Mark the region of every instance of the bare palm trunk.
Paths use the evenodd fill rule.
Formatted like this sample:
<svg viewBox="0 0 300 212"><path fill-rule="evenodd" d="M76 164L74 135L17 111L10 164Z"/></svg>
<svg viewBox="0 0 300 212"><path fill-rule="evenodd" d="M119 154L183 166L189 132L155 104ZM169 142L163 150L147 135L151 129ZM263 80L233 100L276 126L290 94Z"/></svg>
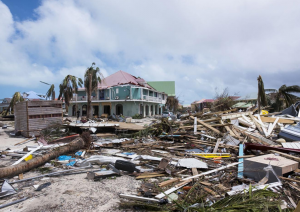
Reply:
<svg viewBox="0 0 300 212"><path fill-rule="evenodd" d="M56 148L50 152L49 153L38 156L26 162L22 162L16 165L0 168L0 179L2 179L10 176L14 176L25 172L42 165L46 163L46 162L59 156L65 154L69 152L75 151L84 147L86 145L81 137L75 139L67 145Z"/></svg>
<svg viewBox="0 0 300 212"><path fill-rule="evenodd" d="M55 98L55 91L53 91L52 94L52 99L54 102Z"/></svg>
<svg viewBox="0 0 300 212"><path fill-rule="evenodd" d="M93 114L91 113L93 113L91 101L92 87L92 76L90 72L89 77L89 81L88 96L88 101L87 108L88 106L87 117L89 119L91 119Z"/></svg>
<svg viewBox="0 0 300 212"><path fill-rule="evenodd" d="M258 79L258 94L257 99L258 109L258 113L260 116L261 109L260 108L261 104L260 101L261 97L260 90L260 84Z"/></svg>

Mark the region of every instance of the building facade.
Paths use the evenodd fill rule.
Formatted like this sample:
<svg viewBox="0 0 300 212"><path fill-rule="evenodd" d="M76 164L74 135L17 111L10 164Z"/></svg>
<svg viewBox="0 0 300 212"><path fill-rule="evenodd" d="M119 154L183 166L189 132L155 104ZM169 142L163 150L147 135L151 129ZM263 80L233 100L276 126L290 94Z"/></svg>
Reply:
<svg viewBox="0 0 300 212"><path fill-rule="evenodd" d="M123 71L119 71L103 79L101 84L98 84L97 91L92 93L92 98L93 116L99 117L103 114L111 115L113 114L117 115L132 116L136 114L140 114L145 117L146 116L160 115L166 102L167 96L164 92L159 92L149 85L147 83L144 79L136 77ZM85 88L79 88L77 94L75 94L69 106L68 115L71 116L76 116L77 110L80 110L80 116L87 116L87 97Z"/></svg>

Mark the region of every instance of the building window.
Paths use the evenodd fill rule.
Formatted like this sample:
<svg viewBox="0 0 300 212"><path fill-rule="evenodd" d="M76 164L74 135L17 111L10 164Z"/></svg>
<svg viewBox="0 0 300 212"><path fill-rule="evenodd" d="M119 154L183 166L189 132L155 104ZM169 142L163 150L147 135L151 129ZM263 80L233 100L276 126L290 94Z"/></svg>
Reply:
<svg viewBox="0 0 300 212"><path fill-rule="evenodd" d="M119 88L116 88L116 94L120 93L119 92Z"/></svg>
<svg viewBox="0 0 300 212"><path fill-rule="evenodd" d="M100 90L99 93L99 98L100 100L104 100L105 94L105 90Z"/></svg>

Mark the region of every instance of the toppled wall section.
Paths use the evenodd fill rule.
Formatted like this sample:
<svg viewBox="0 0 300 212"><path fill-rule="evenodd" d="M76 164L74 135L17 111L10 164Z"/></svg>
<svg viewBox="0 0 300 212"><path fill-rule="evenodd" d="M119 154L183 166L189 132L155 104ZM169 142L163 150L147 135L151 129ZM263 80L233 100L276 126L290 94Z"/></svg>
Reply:
<svg viewBox="0 0 300 212"><path fill-rule="evenodd" d="M39 136L41 130L47 128L50 124L58 123L62 124L63 117L62 102L60 101L26 101L24 102L20 102L16 104L14 109L15 117L15 132L20 132L25 137Z"/></svg>

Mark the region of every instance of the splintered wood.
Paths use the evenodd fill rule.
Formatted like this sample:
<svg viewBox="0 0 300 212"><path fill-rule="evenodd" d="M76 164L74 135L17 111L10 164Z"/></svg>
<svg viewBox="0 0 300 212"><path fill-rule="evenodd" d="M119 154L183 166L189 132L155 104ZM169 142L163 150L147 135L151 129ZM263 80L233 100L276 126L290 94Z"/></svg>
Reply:
<svg viewBox="0 0 300 212"><path fill-rule="evenodd" d="M164 181L158 184L160 186L158 187L163 187L168 186L176 182L179 182L181 180L178 178L174 178L166 181Z"/></svg>

